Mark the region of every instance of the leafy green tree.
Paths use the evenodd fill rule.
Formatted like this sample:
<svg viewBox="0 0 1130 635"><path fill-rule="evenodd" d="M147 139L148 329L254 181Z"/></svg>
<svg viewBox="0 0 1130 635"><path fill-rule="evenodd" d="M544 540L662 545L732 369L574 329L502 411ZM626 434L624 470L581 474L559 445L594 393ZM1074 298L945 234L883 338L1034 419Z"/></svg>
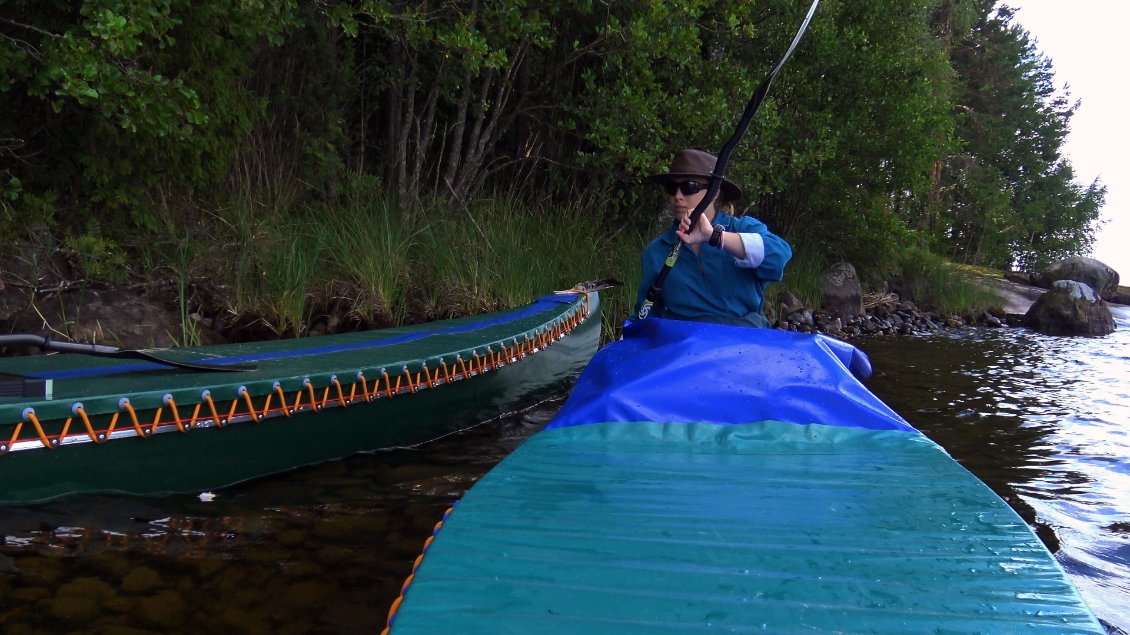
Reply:
<svg viewBox="0 0 1130 635"><path fill-rule="evenodd" d="M1075 183L1069 162L1061 155L1069 124L1078 104L1071 102L1067 91L1056 91L1051 61L1039 52L1024 29L1013 21L1015 11L987 0L976 2L977 18L955 48L951 58L962 88L955 111L962 151L949 157L939 186L940 198L949 210L948 221L935 227L937 238L951 258L963 262L1006 268L1017 266L1033 269L1065 256L1087 252L1093 242L1095 226L1105 195L1105 188L1096 181L1086 188Z"/></svg>
<svg viewBox="0 0 1130 635"><path fill-rule="evenodd" d="M930 30L933 2L823 2L807 36L777 87L767 128L759 128L751 139L757 170L752 181L763 208L763 217L792 237L806 233L830 259L847 259L868 270L881 271L891 260L893 249L910 239L900 214L908 199L928 189L933 163L951 147L950 74L945 51ZM788 26L782 24L778 42L786 41Z"/></svg>
<svg viewBox="0 0 1130 635"><path fill-rule="evenodd" d="M571 202L624 226L653 220L661 197L642 182L682 146L717 150L729 135L754 89L790 44L809 3L775 0L754 3L731 0L332 0L240 0L0 0L0 219L10 234L40 220L92 254L129 231L175 234L213 217L237 227L242 243L254 243L253 227L265 219L296 222L309 207L332 208L342 182L373 177L407 204L437 197L450 209L472 209L473 200L506 189L528 198ZM1105 190L1098 182L1081 187L1060 152L1074 104L1054 88L1050 65L996 0L826 0L731 160L728 176L745 186L748 204L779 233L831 260L846 259L878 277L901 245L920 244L963 262L1029 267L1088 247ZM225 216L232 208L246 212L238 222Z"/></svg>
<svg viewBox="0 0 1130 635"><path fill-rule="evenodd" d="M124 212L132 222L143 226L155 223L149 201L163 190L181 193L212 186L225 175L228 161L264 104L242 84L250 61L258 54L262 41L276 46L297 21L294 1L245 0L237 3L193 2L186 0L86 0L78 3L59 0L6 0L0 3L0 135L7 158L4 177L20 187L13 200L58 200L50 220L77 227L92 214L110 217Z"/></svg>

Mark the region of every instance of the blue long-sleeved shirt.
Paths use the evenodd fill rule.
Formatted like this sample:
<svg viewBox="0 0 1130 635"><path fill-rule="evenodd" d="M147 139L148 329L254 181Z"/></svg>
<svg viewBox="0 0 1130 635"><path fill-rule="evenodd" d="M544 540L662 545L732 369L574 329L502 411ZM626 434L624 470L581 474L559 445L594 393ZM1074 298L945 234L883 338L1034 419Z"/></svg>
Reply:
<svg viewBox="0 0 1130 635"><path fill-rule="evenodd" d="M768 327L768 322L761 313L765 288L769 282L782 280L785 266L792 255L792 249L785 240L773 234L763 222L748 216L738 217L719 211L712 222L729 232L759 234L764 246L764 257L755 268L738 267L739 261L723 250L703 244L698 255L685 245L662 287L661 296L652 308L650 316L684 320L705 321ZM679 240L673 229L652 240L641 256L642 276L632 317L636 318L650 286L659 272L670 249Z"/></svg>

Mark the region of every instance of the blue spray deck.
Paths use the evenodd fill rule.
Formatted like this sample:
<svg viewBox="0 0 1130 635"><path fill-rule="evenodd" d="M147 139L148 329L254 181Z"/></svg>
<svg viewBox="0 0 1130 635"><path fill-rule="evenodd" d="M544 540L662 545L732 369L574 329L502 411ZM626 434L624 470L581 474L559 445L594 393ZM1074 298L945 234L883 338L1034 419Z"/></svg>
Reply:
<svg viewBox="0 0 1130 635"><path fill-rule="evenodd" d="M593 360L558 416L475 485L444 523L419 566L394 617L391 633L581 633L814 632L1104 633L1059 565L1029 528L998 496L869 392L851 373L869 374L867 357L849 345L827 337L652 319L628 326L623 340L605 348Z"/></svg>

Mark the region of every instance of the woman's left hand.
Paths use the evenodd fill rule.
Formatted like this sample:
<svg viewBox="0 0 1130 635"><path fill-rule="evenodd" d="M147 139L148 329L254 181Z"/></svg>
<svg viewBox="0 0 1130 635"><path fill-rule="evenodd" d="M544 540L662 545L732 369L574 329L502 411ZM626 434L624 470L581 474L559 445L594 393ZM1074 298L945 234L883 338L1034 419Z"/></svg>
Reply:
<svg viewBox="0 0 1130 635"><path fill-rule="evenodd" d="M689 225L689 216L681 218L676 232L679 238L686 244L698 244L707 243L711 237L713 230L712 222L707 218L706 213L699 216L698 222L693 231L688 232L687 229Z"/></svg>

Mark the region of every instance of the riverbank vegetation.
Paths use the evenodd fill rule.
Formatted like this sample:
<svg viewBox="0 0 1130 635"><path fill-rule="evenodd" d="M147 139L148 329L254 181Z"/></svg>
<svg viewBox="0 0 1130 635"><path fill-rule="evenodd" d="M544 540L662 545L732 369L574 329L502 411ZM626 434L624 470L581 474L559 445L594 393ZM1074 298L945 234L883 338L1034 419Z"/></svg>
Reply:
<svg viewBox="0 0 1130 635"><path fill-rule="evenodd" d="M626 286L606 294L610 325L626 316L638 278L638 252L662 226L661 196L642 182L681 147L720 148L756 85L787 47L809 3L789 0L743 3L703 0L603 3L526 0L423 2L380 0L244 2L8 0L0 5L0 237L8 243L7 286L146 285L156 279L175 281L180 314L221 313L265 327L267 336L431 319L508 305L582 280L617 277ZM730 163L728 176L745 187L747 208L797 247L784 289L811 304L818 298L819 275L831 262L851 261L874 289L897 277L924 302L958 309L985 301L942 262L1029 270L1090 249L1105 191L1100 182L1078 183L1061 149L1076 104L1054 84L1053 70L1009 10L989 0L878 0L861 4L826 0Z"/></svg>

